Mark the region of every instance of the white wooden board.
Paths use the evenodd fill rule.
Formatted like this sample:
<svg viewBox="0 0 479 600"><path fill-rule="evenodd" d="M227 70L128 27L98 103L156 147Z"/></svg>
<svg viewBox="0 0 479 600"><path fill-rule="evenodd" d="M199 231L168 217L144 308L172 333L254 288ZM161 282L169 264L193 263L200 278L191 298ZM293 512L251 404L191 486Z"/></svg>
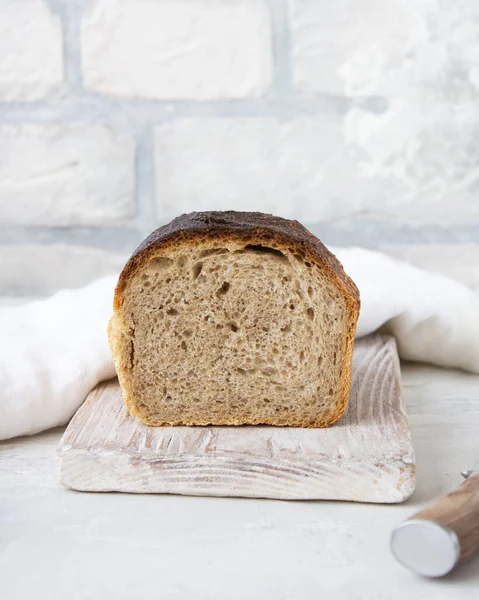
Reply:
<svg viewBox="0 0 479 600"><path fill-rule="evenodd" d="M231 427L149 427L129 415L123 403L117 379L102 383L93 390L70 423L62 438L59 449L59 479L65 486L82 491L117 491L139 493L164 493L198 495L256 497L284 499L328 499L386 503L401 502L413 492L415 483L414 455L401 390L399 363L394 338L376 334L355 343L351 398L345 415L334 425L325 429L286 428L265 426Z"/></svg>

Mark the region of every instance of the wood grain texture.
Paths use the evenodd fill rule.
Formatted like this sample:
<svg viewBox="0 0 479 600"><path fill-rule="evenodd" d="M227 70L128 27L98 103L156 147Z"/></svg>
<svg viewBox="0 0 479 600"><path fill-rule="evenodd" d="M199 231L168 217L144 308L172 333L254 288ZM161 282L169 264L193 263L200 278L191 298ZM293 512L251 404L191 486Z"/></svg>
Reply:
<svg viewBox="0 0 479 600"><path fill-rule="evenodd" d="M460 544L460 563L479 551L479 474L473 474L453 491L414 515L411 519L420 519L431 520L455 532Z"/></svg>
<svg viewBox="0 0 479 600"><path fill-rule="evenodd" d="M129 415L122 401L120 389L116 379L103 383L92 391L67 428L59 447L59 479L66 486L81 491L118 491L140 493L170 493L196 495L256 497L286 499L328 499L388 503L401 502L413 492L415 483L414 453L401 392L399 363L394 338L376 334L357 342L354 350L352 391L348 410L337 423L327 429L309 429L262 426L224 427L149 427Z"/></svg>

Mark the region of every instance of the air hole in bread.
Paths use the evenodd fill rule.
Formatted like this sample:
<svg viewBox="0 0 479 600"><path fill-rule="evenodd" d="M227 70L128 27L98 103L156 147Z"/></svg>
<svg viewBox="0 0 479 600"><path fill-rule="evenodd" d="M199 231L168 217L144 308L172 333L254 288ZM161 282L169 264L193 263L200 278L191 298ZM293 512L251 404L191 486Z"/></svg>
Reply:
<svg viewBox="0 0 479 600"><path fill-rule="evenodd" d="M237 332L239 328L237 324L233 322L230 322L228 325L228 326L233 332Z"/></svg>
<svg viewBox="0 0 479 600"><path fill-rule="evenodd" d="M187 259L185 256L181 255L177 257L176 262L179 267L182 268L186 265Z"/></svg>
<svg viewBox="0 0 479 600"><path fill-rule="evenodd" d="M169 308L166 312L167 315L173 316L177 316L179 313L179 311L173 308Z"/></svg>
<svg viewBox="0 0 479 600"><path fill-rule="evenodd" d="M308 317L311 321L314 319L314 309L310 307L306 310L306 313Z"/></svg>
<svg viewBox="0 0 479 600"><path fill-rule="evenodd" d="M130 349L129 358L131 367L135 366L134 365L135 352L134 343L134 333L133 335L130 344Z"/></svg>
<svg viewBox="0 0 479 600"><path fill-rule="evenodd" d="M230 285L228 282L224 282L221 287L217 290L216 295L218 297L220 297L226 294L228 291L230 287Z"/></svg>
<svg viewBox="0 0 479 600"><path fill-rule="evenodd" d="M198 278L201 272L203 267L203 263L199 262L200 263L195 263L192 270L193 272L193 278L196 279Z"/></svg>
<svg viewBox="0 0 479 600"><path fill-rule="evenodd" d="M169 258L165 257L155 257L150 260L148 264L148 269L155 271L162 271L167 269L173 265L173 260Z"/></svg>
<svg viewBox="0 0 479 600"><path fill-rule="evenodd" d="M272 254L282 258L283 260L288 261L284 253L277 249L259 244L253 245L255 244L250 244L245 246L245 250L248 250L256 252L262 252Z"/></svg>
<svg viewBox="0 0 479 600"><path fill-rule="evenodd" d="M228 252L230 251L226 248L214 248L210 249L207 249L200 252L199 255L200 258L204 258L210 256L229 253Z"/></svg>

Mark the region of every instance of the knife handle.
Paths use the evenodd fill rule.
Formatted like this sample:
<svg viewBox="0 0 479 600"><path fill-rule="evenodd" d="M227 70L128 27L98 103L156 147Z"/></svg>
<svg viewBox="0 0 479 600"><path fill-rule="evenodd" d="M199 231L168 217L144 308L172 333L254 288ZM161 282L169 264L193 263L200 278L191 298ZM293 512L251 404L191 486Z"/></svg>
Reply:
<svg viewBox="0 0 479 600"><path fill-rule="evenodd" d="M453 491L420 511L393 532L391 540L391 549L399 562L419 574L431 577L437 577L447 574L458 564L466 560L479 550L479 474L473 474Z"/></svg>

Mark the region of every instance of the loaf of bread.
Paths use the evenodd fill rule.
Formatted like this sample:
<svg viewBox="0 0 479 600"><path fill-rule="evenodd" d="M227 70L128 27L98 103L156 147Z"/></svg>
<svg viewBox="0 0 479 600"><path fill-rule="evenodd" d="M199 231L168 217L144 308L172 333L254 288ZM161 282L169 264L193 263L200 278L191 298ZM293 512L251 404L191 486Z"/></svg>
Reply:
<svg viewBox="0 0 479 600"><path fill-rule="evenodd" d="M109 324L109 341L126 404L130 413L149 425L226 425L259 424L305 427L324 427L338 419L346 409L350 389L353 345L359 309L359 292L335 256L312 234L299 223L260 213L246 213L229 211L184 214L151 234L136 250L121 273L114 297L114 313Z"/></svg>

